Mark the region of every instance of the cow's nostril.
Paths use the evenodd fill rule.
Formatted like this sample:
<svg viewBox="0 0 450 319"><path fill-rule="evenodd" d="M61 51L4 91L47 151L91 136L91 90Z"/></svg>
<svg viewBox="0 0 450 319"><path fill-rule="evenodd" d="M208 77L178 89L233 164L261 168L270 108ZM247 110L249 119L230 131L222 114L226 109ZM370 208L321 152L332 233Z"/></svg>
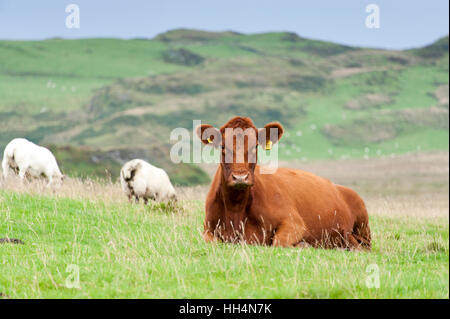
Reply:
<svg viewBox="0 0 450 319"><path fill-rule="evenodd" d="M248 174L238 175L232 174L233 181L240 182L246 182L248 179Z"/></svg>

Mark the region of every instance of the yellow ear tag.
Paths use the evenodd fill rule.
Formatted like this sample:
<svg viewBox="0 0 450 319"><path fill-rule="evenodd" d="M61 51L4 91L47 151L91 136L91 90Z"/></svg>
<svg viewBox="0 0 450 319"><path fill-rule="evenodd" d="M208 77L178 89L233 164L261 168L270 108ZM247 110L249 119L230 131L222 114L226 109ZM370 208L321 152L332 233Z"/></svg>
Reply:
<svg viewBox="0 0 450 319"><path fill-rule="evenodd" d="M265 146L265 150L271 150L273 142L272 144L272 141L268 140L270 141L267 141Z"/></svg>
<svg viewBox="0 0 450 319"><path fill-rule="evenodd" d="M212 141L211 137L208 137L207 141L209 142L207 143L211 143L209 144L213 143L213 139Z"/></svg>

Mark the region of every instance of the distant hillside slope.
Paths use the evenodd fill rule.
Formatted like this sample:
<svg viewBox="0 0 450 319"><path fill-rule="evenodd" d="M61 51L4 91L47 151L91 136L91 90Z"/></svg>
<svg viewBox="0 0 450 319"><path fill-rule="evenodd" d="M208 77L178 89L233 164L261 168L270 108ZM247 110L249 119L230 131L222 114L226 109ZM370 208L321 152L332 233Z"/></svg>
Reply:
<svg viewBox="0 0 450 319"><path fill-rule="evenodd" d="M405 51L377 50L351 47L303 38L293 33L272 33L245 35L232 32L209 32L183 29L166 32L152 40L142 39L127 40L101 39L26 41L0 41L0 150L12 137L23 136L42 144L88 150L119 164L138 153L150 161L160 163L173 170L179 169L169 162L169 132L176 127L192 128L192 120L196 119L220 126L232 115L250 115L258 126L277 119L285 125L286 132L279 149L282 159L308 159L389 156L400 153L425 150L448 150L449 135L448 102L449 49L447 36L424 48ZM204 178L194 178L199 172L195 166L188 165L182 175L188 171L194 182L205 182ZM92 169L84 169L75 165L70 171L83 171L99 175ZM99 165L91 156L84 167ZM110 154L121 154L119 159Z"/></svg>

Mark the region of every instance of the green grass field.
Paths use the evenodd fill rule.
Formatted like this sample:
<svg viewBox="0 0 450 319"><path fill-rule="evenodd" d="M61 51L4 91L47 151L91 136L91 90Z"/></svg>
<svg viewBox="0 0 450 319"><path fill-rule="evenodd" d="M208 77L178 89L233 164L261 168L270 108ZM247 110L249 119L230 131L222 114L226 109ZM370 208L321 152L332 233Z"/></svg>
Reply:
<svg viewBox="0 0 450 319"><path fill-rule="evenodd" d="M369 214L373 248L371 252L315 249L311 248L279 248L224 244L205 244L202 238L206 186L177 188L180 200L177 206L154 204L148 206L129 204L117 183L68 179L59 191L46 190L36 183L20 186L13 180L0 186L0 237L18 238L24 241L24 245L0 244L0 294L13 298L449 298L449 197L448 152L400 156L393 159L330 161L310 163L291 163L290 167L300 167L357 190L365 200ZM74 278L74 268L79 270L79 288L69 288ZM365 283L374 283L374 271L378 271L379 288L369 288Z"/></svg>
<svg viewBox="0 0 450 319"><path fill-rule="evenodd" d="M243 35L231 32L206 32L195 30L173 30L151 39L52 39L40 41L0 41L0 154L11 138L24 137L52 149L63 172L70 177L60 190L52 192L32 183L24 187L0 182L0 237L21 238L25 245L0 243L0 298L449 298L448 152L449 148L449 57L448 36L422 48L400 51L359 48L308 39L286 32ZM312 249L292 249L204 243L201 236L205 187L209 180L207 165L175 164L169 160L170 131L178 126L192 130L193 119L219 126L235 115L250 116L259 128L271 121L281 121L286 132L276 147L284 165L321 173L335 182L352 187L362 194L368 205L374 249L370 252ZM121 164L131 158L142 158L166 170L177 189L192 195L182 196L177 207L154 205L147 207L128 204L116 181ZM378 270L379 288L366 286L376 275ZM79 289L71 284L79 273Z"/></svg>
<svg viewBox="0 0 450 319"><path fill-rule="evenodd" d="M203 214L201 201L182 202L180 210L172 211L160 205L147 207L124 204L111 204L45 196L33 196L2 191L0 197L1 222L0 233L24 240L25 245L4 245L0 247L0 292L13 298L312 298L449 298L449 239L448 218L395 217L379 216L374 211L370 221L374 237L372 252L355 252L306 248L302 249L290 249L222 244L205 244L201 237ZM66 280L71 278L71 269L67 265L76 265L79 269L80 289L66 287ZM373 270L370 265L378 265L380 288L368 288L365 284Z"/></svg>

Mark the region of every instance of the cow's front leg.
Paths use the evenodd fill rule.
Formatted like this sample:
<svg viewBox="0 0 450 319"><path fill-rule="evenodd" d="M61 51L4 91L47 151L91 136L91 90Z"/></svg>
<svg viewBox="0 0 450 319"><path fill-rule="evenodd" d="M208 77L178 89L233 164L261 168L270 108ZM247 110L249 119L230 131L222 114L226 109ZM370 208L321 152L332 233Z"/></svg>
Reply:
<svg viewBox="0 0 450 319"><path fill-rule="evenodd" d="M204 241L208 243L217 241L218 240L210 230L205 230L203 234L203 237Z"/></svg>
<svg viewBox="0 0 450 319"><path fill-rule="evenodd" d="M204 228L203 237L204 241L208 243L220 241L222 241L221 236L220 230L220 226L218 224L218 220L213 219L215 220L205 220L204 224Z"/></svg>
<svg viewBox="0 0 450 319"><path fill-rule="evenodd" d="M272 246L287 247L292 247L298 244L302 239L306 229L303 222L299 217L294 219L289 219L281 223L277 228L274 236L272 242Z"/></svg>

